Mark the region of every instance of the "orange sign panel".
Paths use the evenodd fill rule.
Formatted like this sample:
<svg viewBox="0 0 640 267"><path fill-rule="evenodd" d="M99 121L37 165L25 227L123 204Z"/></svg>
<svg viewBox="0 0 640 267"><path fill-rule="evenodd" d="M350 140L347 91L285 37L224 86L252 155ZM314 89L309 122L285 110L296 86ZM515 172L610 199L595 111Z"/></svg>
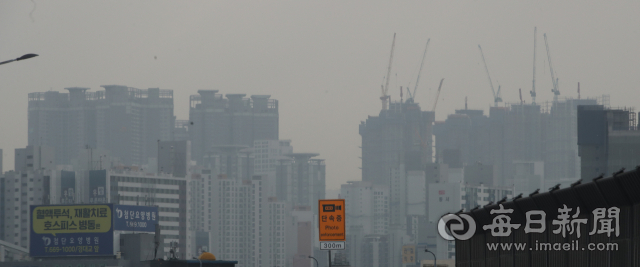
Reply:
<svg viewBox="0 0 640 267"><path fill-rule="evenodd" d="M345 231L345 199L334 199L332 200L319 200L319 204L318 208L319 212L319 241L345 241L346 236Z"/></svg>

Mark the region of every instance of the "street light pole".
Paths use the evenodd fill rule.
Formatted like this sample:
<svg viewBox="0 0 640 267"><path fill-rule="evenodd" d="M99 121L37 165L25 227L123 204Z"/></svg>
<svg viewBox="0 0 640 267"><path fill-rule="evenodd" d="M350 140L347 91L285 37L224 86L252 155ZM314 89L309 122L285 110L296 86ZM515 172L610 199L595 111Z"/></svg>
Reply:
<svg viewBox="0 0 640 267"><path fill-rule="evenodd" d="M0 61L0 65L6 64L11 62L23 60L31 58L38 56L37 54L26 54L18 58L1 62Z"/></svg>
<svg viewBox="0 0 640 267"><path fill-rule="evenodd" d="M425 249L425 252L428 252L432 254L434 258L434 267L437 267L436 258L435 254L427 249Z"/></svg>
<svg viewBox="0 0 640 267"><path fill-rule="evenodd" d="M319 266L317 259L313 258L315 257L309 256L307 257L310 258L311 258L315 260L316 262L316 267L320 267Z"/></svg>

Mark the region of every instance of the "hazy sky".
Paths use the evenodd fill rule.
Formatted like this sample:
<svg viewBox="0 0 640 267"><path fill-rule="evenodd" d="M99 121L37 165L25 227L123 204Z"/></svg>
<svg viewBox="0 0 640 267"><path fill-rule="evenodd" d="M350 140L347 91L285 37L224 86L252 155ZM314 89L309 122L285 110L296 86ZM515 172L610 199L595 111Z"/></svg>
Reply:
<svg viewBox="0 0 640 267"><path fill-rule="evenodd" d="M65 87L90 87L92 91L101 90L100 85L117 84L143 89L154 87L174 90L175 113L178 119L188 119L188 97L199 89L216 89L223 93L269 94L280 102L280 139L293 139L294 152L316 152L327 161L327 188L334 189L347 180L361 180L358 124L370 115L376 116L380 109L380 86L386 73L393 32L397 33L395 54L389 90L393 100L399 100L399 86L414 85L426 40L431 40L416 99L424 109L431 110L439 80L445 78L436 113L437 120L444 120L447 114L464 107L464 97L469 96L469 108L488 110L493 99L477 45L482 45L495 88L501 84L505 102L519 102L518 88L522 88L525 101L530 102L533 55L533 28L538 26L537 63L537 80L538 102L552 100L551 84L543 34L547 33L554 69L558 76L562 96L577 97L577 82L581 83L582 97L611 94L611 106L634 106L640 95L640 1L231 1L0 1L0 62L28 53L38 53L40 57L0 66L0 148L4 149L4 170L13 169L13 149L27 145L27 93L47 90L64 91Z"/></svg>

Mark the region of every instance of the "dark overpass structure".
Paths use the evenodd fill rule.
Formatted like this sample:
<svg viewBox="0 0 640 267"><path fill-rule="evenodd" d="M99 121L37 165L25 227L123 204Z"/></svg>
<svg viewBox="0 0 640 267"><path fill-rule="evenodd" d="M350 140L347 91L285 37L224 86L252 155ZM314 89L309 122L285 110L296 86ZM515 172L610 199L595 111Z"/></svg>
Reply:
<svg viewBox="0 0 640 267"><path fill-rule="evenodd" d="M456 240L456 267L534 267L545 266L608 267L627 266L640 267L640 166L634 170L625 172L621 171L615 173L610 177L598 177L587 183L577 182L566 188L553 187L547 192L536 191L525 197L518 196L511 200L504 199L499 202L458 214L469 214L476 222L476 232L469 240ZM500 209L500 205L506 210L513 210L507 214L511 224L520 225L518 229L513 229L508 236L497 236L496 232L507 228L496 228L484 230L483 226L495 225L496 222L505 222L504 217L497 218L502 214L490 211ZM528 221L541 220L543 216L531 215L532 211L545 211L545 231L525 232L526 225L541 230L541 224L534 224L527 225ZM565 234L563 238L561 227L565 227ZM572 210L567 212L564 205ZM529 220L526 212L530 212Z"/></svg>

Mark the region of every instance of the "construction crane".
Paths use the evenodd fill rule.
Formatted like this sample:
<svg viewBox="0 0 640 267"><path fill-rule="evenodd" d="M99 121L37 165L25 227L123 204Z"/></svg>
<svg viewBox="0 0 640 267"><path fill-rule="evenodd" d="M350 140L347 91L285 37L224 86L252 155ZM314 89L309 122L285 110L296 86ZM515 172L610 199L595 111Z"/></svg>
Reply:
<svg viewBox="0 0 640 267"><path fill-rule="evenodd" d="M380 98L382 103L382 110L387 110L388 108L387 102L390 97L387 93L388 93L389 80L391 70L394 51L396 33L394 33L393 41L392 44L391 53L388 66L388 71L386 77L386 83L384 87L382 87L382 94Z"/></svg>
<svg viewBox="0 0 640 267"><path fill-rule="evenodd" d="M522 92L521 87L519 90L519 93L521 105L523 105Z"/></svg>
<svg viewBox="0 0 640 267"><path fill-rule="evenodd" d="M558 78L555 77L555 73L553 69L552 64L550 52L547 40L546 32L544 35L544 37L547 54L549 65L553 86L552 91L554 94L554 102L557 102L558 97L560 93L558 86Z"/></svg>
<svg viewBox="0 0 640 267"><path fill-rule="evenodd" d="M414 100L418 86L421 74L422 68L423 70L424 63L426 56L427 50L430 40L430 38L429 38L426 44L426 46L424 51L423 56L417 78L416 83L412 94L409 87L407 87L407 92L408 90L409 98L406 100L409 101L414 102Z"/></svg>
<svg viewBox="0 0 640 267"><path fill-rule="evenodd" d="M494 89L490 75L488 69L484 55L482 49L480 45L478 45L479 49L481 53L482 58L487 75L489 80L493 95L494 99L494 104L497 108L498 104L498 102L502 102L500 87L500 85L498 90L496 94L496 92Z"/></svg>
<svg viewBox="0 0 640 267"><path fill-rule="evenodd" d="M440 85L439 85L435 100L434 105L432 111L433 112L435 112L437 104L439 98L440 90L441 92L441 87L443 83L444 78L442 78L440 82Z"/></svg>
<svg viewBox="0 0 640 267"><path fill-rule="evenodd" d="M536 92L535 91L536 71L536 49L537 31L537 27L534 27L534 43L533 66L533 72L532 89L530 92L532 99L532 104L535 105Z"/></svg>

